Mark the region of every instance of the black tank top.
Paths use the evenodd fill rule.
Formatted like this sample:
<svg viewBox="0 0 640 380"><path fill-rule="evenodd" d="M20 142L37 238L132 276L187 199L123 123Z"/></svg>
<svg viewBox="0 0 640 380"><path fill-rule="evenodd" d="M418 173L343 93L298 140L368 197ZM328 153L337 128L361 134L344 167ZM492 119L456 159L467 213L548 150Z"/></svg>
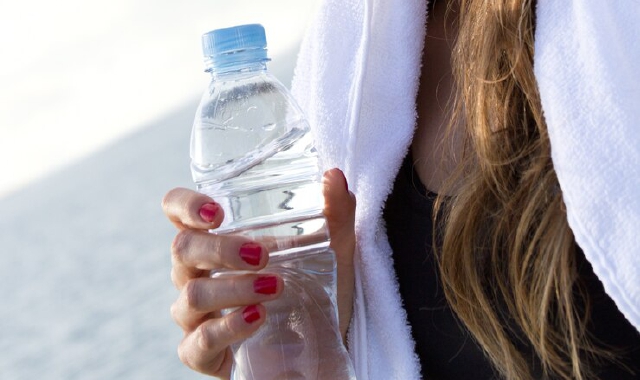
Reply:
<svg viewBox="0 0 640 380"><path fill-rule="evenodd" d="M384 214L389 242L393 250L394 265L399 283L400 292L416 346L415 350L420 359L423 378L431 380L498 379L489 361L471 335L452 311L445 298L431 247L433 226L432 212L436 195L426 190L415 173L410 154L405 160L396 178L393 190L385 205ZM596 369L600 379L614 379L619 380L640 379L640 333L627 321L607 295L581 250L577 249L580 280L586 285L591 301L591 331L597 339L620 352L619 360L636 373L631 373L618 365L606 363ZM531 348L515 339L514 343L529 360L530 367L537 378L542 378L539 364Z"/></svg>

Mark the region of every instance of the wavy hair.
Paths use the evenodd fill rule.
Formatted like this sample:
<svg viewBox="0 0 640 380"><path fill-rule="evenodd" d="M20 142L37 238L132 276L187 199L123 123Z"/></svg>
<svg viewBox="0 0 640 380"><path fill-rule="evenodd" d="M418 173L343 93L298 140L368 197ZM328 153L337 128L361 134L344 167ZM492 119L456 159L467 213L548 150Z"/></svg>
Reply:
<svg viewBox="0 0 640 380"><path fill-rule="evenodd" d="M535 5L531 0L459 0L457 37L452 54L452 66L455 85L449 133L453 133L453 125L461 120L465 127L465 149L457 171L444 187L454 196L437 200L435 216L442 219L441 230L433 231L443 240L436 252L446 296L452 308L483 349L501 376L507 379L530 379L534 376L519 345L521 341L535 353L544 376L565 379L590 379L589 358L608 356L607 352L597 348L589 338L587 330L588 298L579 286L575 256L575 242L567 221L565 209L550 154L550 144L533 69Z"/></svg>

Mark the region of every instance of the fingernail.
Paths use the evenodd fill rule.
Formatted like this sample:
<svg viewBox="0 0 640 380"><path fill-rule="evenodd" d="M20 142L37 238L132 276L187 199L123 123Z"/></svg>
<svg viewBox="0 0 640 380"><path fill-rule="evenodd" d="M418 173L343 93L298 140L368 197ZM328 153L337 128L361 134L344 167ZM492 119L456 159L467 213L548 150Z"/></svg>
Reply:
<svg viewBox="0 0 640 380"><path fill-rule="evenodd" d="M203 220L209 223L212 223L219 209L218 205L214 203L207 203L203 205L202 205L199 211L199 214Z"/></svg>
<svg viewBox="0 0 640 380"><path fill-rule="evenodd" d="M254 289L255 293L268 295L275 294L277 290L277 278L274 276L265 276L259 277L254 281Z"/></svg>
<svg viewBox="0 0 640 380"><path fill-rule="evenodd" d="M245 243L240 247L239 254L243 261L251 265L255 266L259 264L261 258L262 250L261 246L256 243L251 242L249 243Z"/></svg>
<svg viewBox="0 0 640 380"><path fill-rule="evenodd" d="M245 322L250 324L254 322L260 318L260 314L257 306L256 305L252 305L245 308L243 312L242 311L242 316L245 321Z"/></svg>

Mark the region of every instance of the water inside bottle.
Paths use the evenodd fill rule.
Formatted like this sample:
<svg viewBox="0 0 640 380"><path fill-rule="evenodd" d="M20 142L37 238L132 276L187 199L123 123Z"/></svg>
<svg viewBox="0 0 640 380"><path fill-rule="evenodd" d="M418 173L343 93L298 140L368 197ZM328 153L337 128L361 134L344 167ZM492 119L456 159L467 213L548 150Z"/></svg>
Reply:
<svg viewBox="0 0 640 380"><path fill-rule="evenodd" d="M331 301L335 296L335 262L334 257L321 249L315 249L284 256L271 257L269 265L262 272L279 274L285 281L283 293L277 300L264 303L266 310L266 322L254 335L242 342L232 346L235 361L233 372L233 379L259 380L347 379L327 372L322 363L334 362L344 355L335 344L335 330L337 323L336 306ZM260 355L251 355L258 351ZM217 275L228 275L233 273L228 273Z"/></svg>
<svg viewBox="0 0 640 380"><path fill-rule="evenodd" d="M253 239L267 238L276 244L273 254L303 245L322 244L326 247L329 239L322 210L324 202L322 195L322 187L317 164L317 156L309 137L305 121L300 121L298 126L293 126L286 135L270 144L267 148L258 149L226 165L224 170L234 175L230 178L217 182L206 182L198 184L198 190L210 196L221 205L225 213L225 218L221 226L213 232L220 234L236 233L245 235ZM265 149L275 152L265 159L259 161Z"/></svg>
<svg viewBox="0 0 640 380"><path fill-rule="evenodd" d="M231 347L235 354L231 379L238 380L334 380L353 379L353 370L340 336L336 301L336 256L329 246L329 236L323 212L324 201L318 161L306 120L284 86L265 72L241 71L213 82L200 105L194 124L191 149L192 173L199 191L212 197L224 209L225 217L222 226L210 232L223 235L240 235L258 240L269 248L269 265L260 272L278 274L285 280L283 292L277 300L264 303L266 310L266 321L253 336ZM239 271L217 270L210 273L214 277L239 275Z"/></svg>
<svg viewBox="0 0 640 380"><path fill-rule="evenodd" d="M234 353L233 379L254 380L350 379L350 365L339 335L335 288L336 272L335 254L329 247L329 236L322 210L324 203L315 150L313 149L306 124L302 120L300 126L296 126L279 141L274 143L278 148L275 153L257 164L253 164L255 157L243 157L242 161L230 166L229 170L245 169L227 180L200 184L198 189L214 198L225 210L225 220L221 227L211 232L218 234L238 234L260 240L268 246L270 251L269 265L260 272L279 274L285 282L283 292L277 300L265 303L266 321L256 333L241 343L231 346ZM242 272L221 270L212 272L213 277L236 275ZM260 156L262 152L255 152L255 156Z"/></svg>

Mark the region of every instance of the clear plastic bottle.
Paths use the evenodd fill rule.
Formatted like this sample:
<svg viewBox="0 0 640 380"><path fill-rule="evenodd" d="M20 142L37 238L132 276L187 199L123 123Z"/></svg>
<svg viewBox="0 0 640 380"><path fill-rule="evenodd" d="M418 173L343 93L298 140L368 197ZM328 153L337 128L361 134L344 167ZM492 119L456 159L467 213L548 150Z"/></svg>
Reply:
<svg viewBox="0 0 640 380"><path fill-rule="evenodd" d="M216 30L202 35L206 69L211 75L212 80L197 110L191 137L191 170L198 190L214 198L225 210L225 221L213 234L240 234L266 242L270 249L269 265L262 271L282 275L285 284L283 292L277 300L266 302L266 321L254 335L233 347L234 359L231 379L280 380L317 379L327 380L356 379L339 331L336 298L336 267L335 254L329 247L329 236L322 210L324 204L321 187L321 176L307 121L286 88L267 71L266 39L263 27L256 24ZM237 275L237 271L216 271L212 276Z"/></svg>

